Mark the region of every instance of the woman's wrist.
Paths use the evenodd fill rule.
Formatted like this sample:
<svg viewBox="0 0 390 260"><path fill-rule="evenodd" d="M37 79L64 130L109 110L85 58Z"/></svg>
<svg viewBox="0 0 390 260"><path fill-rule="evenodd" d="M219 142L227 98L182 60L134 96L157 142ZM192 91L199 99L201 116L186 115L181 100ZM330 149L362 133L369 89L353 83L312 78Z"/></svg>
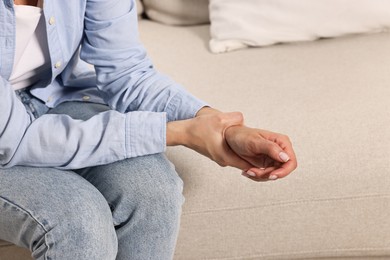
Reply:
<svg viewBox="0 0 390 260"><path fill-rule="evenodd" d="M173 121L167 123L166 134L166 142L167 146L172 146L183 145L188 147L190 145L189 142L189 137L191 129L190 125L193 120L194 119L189 119L185 120ZM213 108L206 106L200 109L197 113L195 117L196 117L221 113L221 112Z"/></svg>
<svg viewBox="0 0 390 260"><path fill-rule="evenodd" d="M218 110L208 106L204 106L206 107L203 107L197 112L196 117L200 116L205 115L215 114L222 113L222 112Z"/></svg>
<svg viewBox="0 0 390 260"><path fill-rule="evenodd" d="M189 120L182 120L178 121L172 121L167 123L166 132L166 142L167 146L187 145L188 135L188 128Z"/></svg>

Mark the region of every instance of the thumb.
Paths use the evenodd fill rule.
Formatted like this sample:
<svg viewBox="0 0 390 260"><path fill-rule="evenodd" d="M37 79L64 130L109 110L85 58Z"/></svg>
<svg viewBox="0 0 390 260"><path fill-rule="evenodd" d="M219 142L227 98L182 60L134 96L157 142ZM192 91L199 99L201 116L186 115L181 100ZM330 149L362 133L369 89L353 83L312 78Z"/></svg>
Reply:
<svg viewBox="0 0 390 260"><path fill-rule="evenodd" d="M283 163L284 163L290 160L290 158L288 154L277 144L274 142L267 140L262 140L264 141L260 143L258 147L258 152L268 155L268 156L276 161Z"/></svg>
<svg viewBox="0 0 390 260"><path fill-rule="evenodd" d="M239 169L245 171L246 171L254 166L239 156L233 151L232 151L230 147L225 143L224 145L224 149L227 156L226 159L226 166L228 165Z"/></svg>

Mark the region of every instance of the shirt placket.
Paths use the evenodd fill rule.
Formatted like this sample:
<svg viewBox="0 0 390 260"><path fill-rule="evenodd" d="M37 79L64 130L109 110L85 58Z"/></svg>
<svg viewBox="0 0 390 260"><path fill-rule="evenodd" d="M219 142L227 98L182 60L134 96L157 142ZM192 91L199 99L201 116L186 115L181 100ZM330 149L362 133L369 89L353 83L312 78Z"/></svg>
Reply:
<svg viewBox="0 0 390 260"><path fill-rule="evenodd" d="M51 82L61 73L63 66L63 60L61 48L61 44L58 36L57 25L57 18L55 14L52 1L43 1L43 12L45 17L46 25L47 37L49 50L51 63L51 69L52 75ZM54 98L53 96L49 96L44 101L50 104L53 102Z"/></svg>
<svg viewBox="0 0 390 260"><path fill-rule="evenodd" d="M3 0L0 5L0 75L4 78L8 80L12 72L15 50L15 21L13 5L13 0Z"/></svg>

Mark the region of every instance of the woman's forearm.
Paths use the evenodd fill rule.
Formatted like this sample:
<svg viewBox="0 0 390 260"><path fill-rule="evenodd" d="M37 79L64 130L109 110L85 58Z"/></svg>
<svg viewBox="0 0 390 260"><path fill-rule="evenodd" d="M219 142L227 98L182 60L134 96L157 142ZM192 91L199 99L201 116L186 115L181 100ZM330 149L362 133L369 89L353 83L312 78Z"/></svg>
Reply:
<svg viewBox="0 0 390 260"><path fill-rule="evenodd" d="M189 119L187 120L174 121L167 123L166 138L167 146L175 146L179 145L190 146L189 138L191 130L191 124L192 124L194 120ZM223 113L218 110L207 106L206 106L202 108L197 112L196 117L208 115Z"/></svg>

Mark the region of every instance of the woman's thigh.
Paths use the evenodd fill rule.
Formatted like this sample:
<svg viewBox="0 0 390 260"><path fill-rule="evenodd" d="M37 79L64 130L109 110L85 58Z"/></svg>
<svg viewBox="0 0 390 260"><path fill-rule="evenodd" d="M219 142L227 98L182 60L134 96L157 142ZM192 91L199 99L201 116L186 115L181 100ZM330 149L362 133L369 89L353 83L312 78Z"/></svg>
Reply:
<svg viewBox="0 0 390 260"><path fill-rule="evenodd" d="M66 256L79 258L87 255L97 257L94 259L114 259L117 248L117 240L112 221L112 216L108 204L102 195L96 188L83 178L71 171L64 171L48 168L15 167L8 169L0 169L0 239L6 240L23 247L30 249L37 260L50 255L55 259L60 259L55 256Z"/></svg>
<svg viewBox="0 0 390 260"><path fill-rule="evenodd" d="M119 225L126 221L129 216L137 207L146 205L151 208L154 212L148 214L164 214L164 212L156 212L157 204L161 204L167 206L171 205L176 208L180 209L184 201L182 193L183 189L183 182L177 173L173 164L166 158L165 154L155 154L127 159L110 164L93 167L78 170L74 171L87 180L97 188L106 199L110 206L113 213L114 224Z"/></svg>
<svg viewBox="0 0 390 260"><path fill-rule="evenodd" d="M127 159L109 164L74 171L87 180L97 188L107 201L111 208L113 221L117 233L119 249L117 259L154 259L157 255L161 259L172 259L179 227L181 209L184 199L182 194L183 184L174 167L163 153ZM76 119L86 120L98 113L108 110L107 106L98 104L77 102L68 102L60 105L56 108L49 111L49 113L66 114Z"/></svg>
<svg viewBox="0 0 390 260"><path fill-rule="evenodd" d="M118 252L117 259L157 259L172 259L179 229L181 210L184 199L182 194L183 184L173 166L163 154L155 154L153 155L131 158L107 165L93 167L76 171L78 173L90 182L103 194L110 206L118 239Z"/></svg>

